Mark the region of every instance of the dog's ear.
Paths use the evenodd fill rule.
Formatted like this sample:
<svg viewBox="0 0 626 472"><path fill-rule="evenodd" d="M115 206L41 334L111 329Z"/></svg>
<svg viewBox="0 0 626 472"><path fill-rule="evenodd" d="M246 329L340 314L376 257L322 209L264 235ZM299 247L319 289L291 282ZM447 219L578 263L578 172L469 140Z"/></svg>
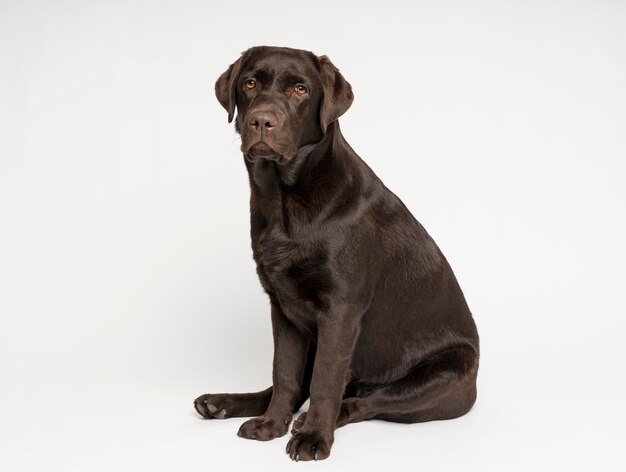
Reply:
<svg viewBox="0 0 626 472"><path fill-rule="evenodd" d="M228 123L232 122L236 105L236 84L245 54L244 52L241 57L234 63L230 65L228 69L223 73L220 76L216 82L215 89L216 96L221 105L228 111Z"/></svg>
<svg viewBox="0 0 626 472"><path fill-rule="evenodd" d="M354 98L351 86L345 79L339 71L326 56L320 56L319 59L321 76L323 88L323 95L320 113L320 120L323 133L325 133L329 125L336 120L348 110L351 105Z"/></svg>

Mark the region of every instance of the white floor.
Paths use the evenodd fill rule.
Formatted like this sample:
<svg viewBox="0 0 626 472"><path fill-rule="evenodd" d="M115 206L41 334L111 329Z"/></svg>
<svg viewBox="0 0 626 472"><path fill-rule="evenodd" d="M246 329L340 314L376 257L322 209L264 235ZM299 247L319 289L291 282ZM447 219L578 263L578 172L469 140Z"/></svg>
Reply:
<svg viewBox="0 0 626 472"><path fill-rule="evenodd" d="M242 419L201 420L192 409L192 398L203 391L203 385L218 382L180 381L169 383L164 378L162 384L143 385L127 381L111 387L96 385L62 389L38 385L19 392L3 389L0 407L0 471L80 472L148 470L153 472L164 471L294 470L294 466L284 452L287 437L264 443L240 439L235 435ZM452 421L405 425L374 421L351 425L338 430L331 458L315 465L316 470L395 470L479 471L578 470L623 471L626 466L624 415L620 394L607 388L601 397L590 397L589 386L581 379L579 387L568 392L532 381L528 371L519 375L494 368L495 361L485 359L481 372L479 401L469 415ZM616 384L607 378L607 387Z"/></svg>

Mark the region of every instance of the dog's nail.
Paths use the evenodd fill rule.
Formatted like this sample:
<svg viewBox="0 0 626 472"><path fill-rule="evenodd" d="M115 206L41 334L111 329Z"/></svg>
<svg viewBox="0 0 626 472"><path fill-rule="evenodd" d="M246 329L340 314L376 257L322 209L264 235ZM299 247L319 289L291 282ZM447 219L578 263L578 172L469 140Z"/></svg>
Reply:
<svg viewBox="0 0 626 472"><path fill-rule="evenodd" d="M298 453L296 456L295 461L298 462L300 458L300 454Z"/></svg>
<svg viewBox="0 0 626 472"><path fill-rule="evenodd" d="M223 409L216 413L215 412L215 417L219 419L223 419L225 418L227 413L225 409Z"/></svg>

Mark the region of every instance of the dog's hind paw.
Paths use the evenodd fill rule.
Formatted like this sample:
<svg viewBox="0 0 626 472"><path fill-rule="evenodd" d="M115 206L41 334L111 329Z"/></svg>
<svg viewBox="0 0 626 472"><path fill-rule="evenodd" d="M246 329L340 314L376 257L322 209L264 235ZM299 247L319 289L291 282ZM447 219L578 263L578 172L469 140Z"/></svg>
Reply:
<svg viewBox="0 0 626 472"><path fill-rule="evenodd" d="M228 411L224 407L223 402L219 395L211 394L204 394L194 400L194 407L201 416L206 419L224 419L229 417Z"/></svg>

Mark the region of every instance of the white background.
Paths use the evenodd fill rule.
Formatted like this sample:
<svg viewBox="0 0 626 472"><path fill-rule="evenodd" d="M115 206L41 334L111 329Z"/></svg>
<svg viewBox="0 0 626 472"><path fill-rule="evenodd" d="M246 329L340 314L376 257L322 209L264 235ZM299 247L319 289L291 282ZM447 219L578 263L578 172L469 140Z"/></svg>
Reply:
<svg viewBox="0 0 626 472"><path fill-rule="evenodd" d="M2 0L0 10L0 469L4 471L168 471L291 470L295 467L340 470L622 470L626 467L625 348L626 228L626 3L618 1L422 2L261 2L173 1L47 2ZM481 337L482 354L477 405L459 420L406 426L374 421L339 429L330 460L314 465L292 464L284 453L287 437L263 444L235 436L241 420L203 421L193 412L192 399L204 392L259 390L270 385L272 346L268 303L257 280L249 246L247 177L236 136L213 92L214 81L247 47L264 44L297 47L328 55L354 87L356 100L341 122L347 140L431 233L452 264L474 314Z"/></svg>

